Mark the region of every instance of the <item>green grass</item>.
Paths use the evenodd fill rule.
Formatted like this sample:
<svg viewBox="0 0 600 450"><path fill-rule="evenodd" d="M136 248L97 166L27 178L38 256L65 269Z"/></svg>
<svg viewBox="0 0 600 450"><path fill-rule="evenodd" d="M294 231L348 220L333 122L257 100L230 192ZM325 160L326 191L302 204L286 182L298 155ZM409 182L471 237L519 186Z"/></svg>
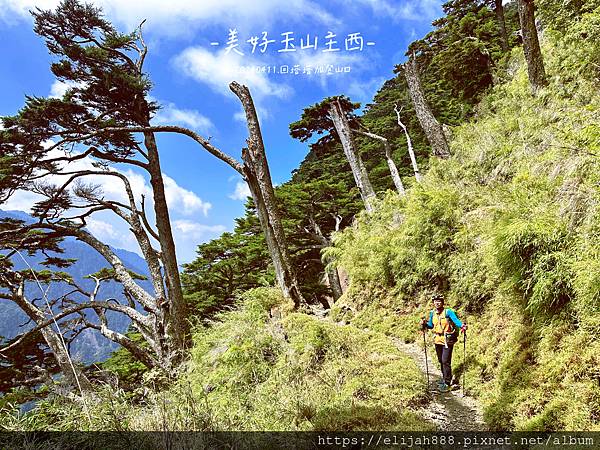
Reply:
<svg viewBox="0 0 600 450"><path fill-rule="evenodd" d="M241 308L221 314L218 322L196 330L191 358L177 383L166 390L154 390L152 374L147 374L141 388L136 392L127 394L107 387L85 405L58 398L43 403L31 413L20 417L15 412L9 429L98 430L265 430L433 430L433 426L415 412L427 400L424 377L412 360L401 352L381 333L363 331L354 326L337 324L293 311L276 289L262 288L247 292L241 300ZM91 412L92 424L87 422L85 407Z"/></svg>
<svg viewBox="0 0 600 450"><path fill-rule="evenodd" d="M600 29L600 8L587 16L563 37L547 32L544 48L551 85L536 96L531 95L520 49L513 52L511 80L495 87L479 106L475 119L453 130L452 159L434 161L422 184L414 186L403 199L392 193L378 203L375 215L361 215L354 225L335 236L335 248L328 252L350 275L351 287L334 308L334 318L346 320L360 328L369 328L413 342L418 336L418 320L430 308L429 295L437 289L445 293L448 306L455 307L471 326L467 367L468 388L482 401L488 426L500 430L600 430L600 373L598 366L600 323L600 102L598 73L590 70L589 62L600 57L597 44L591 41ZM460 373L463 362L455 358L455 370Z"/></svg>

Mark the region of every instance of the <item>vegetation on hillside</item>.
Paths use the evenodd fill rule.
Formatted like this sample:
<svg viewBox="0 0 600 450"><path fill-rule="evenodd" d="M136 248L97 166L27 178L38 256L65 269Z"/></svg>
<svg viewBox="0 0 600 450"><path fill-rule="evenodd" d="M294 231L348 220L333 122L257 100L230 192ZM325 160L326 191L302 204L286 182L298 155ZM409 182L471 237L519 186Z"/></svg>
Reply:
<svg viewBox="0 0 600 450"><path fill-rule="evenodd" d="M328 252L350 275L353 285L337 307L336 317L349 316L341 304L350 304L358 310L352 322L359 325L376 323L375 328L412 341L416 336L416 319L424 313L430 291L443 291L452 305L468 315L470 325L467 371L468 388L484 402L486 422L494 429L545 430L563 429L600 430L600 373L597 367L600 346L596 337L600 329L600 277L599 191L600 103L597 68L589 64L599 57L597 42L600 9L581 16L564 37L547 29L544 50L551 85L532 97L521 53L515 51L508 62L511 81L495 86L478 106L474 119L453 130L452 159L433 163L422 184L413 187L405 198L389 195L373 216L361 215L356 224L335 236L335 247ZM389 319L393 311L406 311L407 321L413 324L409 333ZM456 361L458 373L465 369Z"/></svg>
<svg viewBox="0 0 600 450"><path fill-rule="evenodd" d="M205 431L228 430L352 430L360 429L431 430L432 426L414 411L426 400L426 385L414 362L400 351L382 334L358 330L355 326L331 323L293 310L274 288L261 288L248 291L240 300L241 308L221 314L211 326L198 328L195 333L195 343L188 366L176 383L160 390L151 388L164 385L157 373L146 373L142 385L130 392L105 388L84 403L64 399L59 397L40 403L34 411L22 418L15 409L11 413L6 405L4 412L9 417L2 426L6 430L164 430L196 430Z"/></svg>
<svg viewBox="0 0 600 450"><path fill-rule="evenodd" d="M292 259L307 303L331 306L334 290L322 280L335 268L343 269L351 281L348 290L333 304L328 318L319 318L308 305L296 310L271 287L274 275L251 200L233 232L198 247L198 259L185 267L182 279L186 297L196 320L189 359L172 382L157 372L132 365L123 350L103 366L127 368L117 376L139 386L126 389L108 385L83 403L52 396L26 416L4 403L5 429L176 430L429 430L432 425L419 416L418 408L429 401L424 380L416 365L393 345L389 336L415 342L420 319L430 308L431 293L440 291L469 323L466 364L455 358L455 373L467 380L467 390L481 401L487 426L495 430L600 430L600 340L600 141L600 2L541 0L536 4L544 27L542 47L548 84L532 93L523 52L519 46L516 4L505 5L504 36L492 1L453 0L444 4L445 17L433 23L436 29L410 47L422 71L422 84L435 116L449 128L451 158L434 159L413 111L401 65L355 121L390 140L408 190L405 196L393 191L380 144L358 137L356 141L378 196L371 214L364 212L347 162L333 133L310 143L308 154L289 182L275 188ZM395 109L402 107L401 118L409 129L424 176L421 182L414 181L403 130L398 125ZM316 110L308 105L300 124Z"/></svg>

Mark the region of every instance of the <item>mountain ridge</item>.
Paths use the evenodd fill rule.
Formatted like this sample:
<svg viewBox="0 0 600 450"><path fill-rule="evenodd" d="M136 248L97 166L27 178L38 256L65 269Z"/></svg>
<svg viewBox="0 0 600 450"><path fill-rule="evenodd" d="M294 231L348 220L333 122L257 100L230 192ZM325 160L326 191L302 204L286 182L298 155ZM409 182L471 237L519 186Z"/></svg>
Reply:
<svg viewBox="0 0 600 450"><path fill-rule="evenodd" d="M63 270L71 275L76 283L86 289L92 289L95 282L85 277L109 265L103 257L89 246L69 236L60 245L64 252L60 256L66 258L73 258L77 260L74 264ZM85 330L75 340L71 348L73 358L87 364L104 360L119 346L105 337L96 330ZM10 339L33 326L26 315L14 303L7 301L1 304L0 311L0 338ZM147 277L149 273L145 260L135 253L127 250L111 247L127 268L134 272ZM33 256L23 255L24 261L18 256L12 259L17 269L25 269L29 266L33 268L41 268L39 264L44 257L40 253ZM127 331L130 321L126 316L113 312L107 312L107 316L110 326L117 331L122 332ZM114 298L120 301L124 299L119 282L105 282L100 292L101 297ZM34 221L33 217L23 211L13 210L8 211L0 210L0 219L9 218L20 220L30 223ZM68 292L66 283L54 283L48 291L47 298L55 298ZM32 298L39 297L39 287L31 282L26 288L27 295ZM153 292L152 283L146 279L137 282L149 292ZM79 295L79 300L83 300L83 296Z"/></svg>

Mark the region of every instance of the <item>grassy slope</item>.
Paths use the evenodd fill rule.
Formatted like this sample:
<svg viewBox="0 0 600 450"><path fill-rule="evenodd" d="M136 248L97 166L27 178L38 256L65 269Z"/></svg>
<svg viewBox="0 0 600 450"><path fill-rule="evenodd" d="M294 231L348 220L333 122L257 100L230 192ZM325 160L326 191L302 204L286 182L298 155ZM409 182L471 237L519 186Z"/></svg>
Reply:
<svg viewBox="0 0 600 450"><path fill-rule="evenodd" d="M143 430L167 428L185 430L427 429L429 425L410 410L424 400L424 382L415 365L381 336L381 331L411 340L418 336L417 323L428 307L427 295L436 285L444 288L450 301L471 324L467 380L469 388L484 402L487 422L498 429L575 429L600 430L600 394L599 379L600 331L600 98L597 87L597 66L600 61L600 12L595 12L564 37L546 36L545 51L551 86L533 98L529 92L526 73L516 50L509 80L496 86L480 107L476 120L454 130L451 160L434 163L421 186L414 186L404 200L390 194L371 217L363 217L338 237L333 253L352 278L352 287L339 304L334 316L350 315L354 326L336 326L298 313L286 314L281 304L282 321L269 320L268 310L281 302L274 290L257 290L247 294L244 309L224 314L222 323L197 331L192 360L175 385L160 389L166 382L149 373L134 396L108 387L85 405L63 400L48 401L24 417L3 410L3 429L52 429ZM355 310L350 314L341 308L344 302ZM462 370L460 358L455 358L457 373Z"/></svg>
<svg viewBox="0 0 600 450"><path fill-rule="evenodd" d="M332 254L350 274L354 284L338 305L335 317L352 317L352 323L411 340L417 339L417 320L428 310L428 293L440 287L446 292L450 305L457 307L471 325L467 380L469 388L484 402L486 422L496 429L542 430L553 429L600 430L600 338L600 98L597 75L598 45L600 10L588 15L567 37L547 35L544 49L551 85L534 98L530 93L521 53L514 51L508 80L496 86L480 106L476 119L454 130L451 160L435 162L421 186L415 186L404 200L392 194L382 201L375 216L362 218L338 237ZM455 369L460 373L462 358L455 358ZM348 313L341 304L350 305L356 312Z"/></svg>
<svg viewBox="0 0 600 450"><path fill-rule="evenodd" d="M133 396L107 388L87 403L93 423L89 424L83 404L60 399L43 403L30 414L20 418L16 415L8 416L3 425L8 429L78 430L239 430L432 430L433 426L414 412L427 399L424 378L410 357L403 354L381 333L362 331L351 325L338 325L301 313L292 313L276 289L262 288L246 292L240 309L225 313L212 326L195 330L195 345L188 366L175 383L167 384L147 373L142 387Z"/></svg>

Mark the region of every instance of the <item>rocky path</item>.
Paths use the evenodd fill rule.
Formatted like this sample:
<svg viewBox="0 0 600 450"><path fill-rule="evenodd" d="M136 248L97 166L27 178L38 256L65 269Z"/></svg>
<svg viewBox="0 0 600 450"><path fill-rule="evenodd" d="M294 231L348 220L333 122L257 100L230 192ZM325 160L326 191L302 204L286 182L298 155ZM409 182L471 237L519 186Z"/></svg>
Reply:
<svg viewBox="0 0 600 450"><path fill-rule="evenodd" d="M457 390L442 394L437 391L437 382L441 377L439 366L433 347L429 344L427 353L429 370L430 391L432 396L432 401L424 407L420 414L435 423L441 431L485 431L486 429L481 408L474 398L467 396L463 396L462 390ZM413 358L422 372L426 377L426 363L423 348L415 344L407 344L396 338L390 338L397 348ZM462 357L462 348L452 356L455 357Z"/></svg>
<svg viewBox="0 0 600 450"><path fill-rule="evenodd" d="M488 429L483 419L482 408L474 398L463 395L462 389L441 394L437 390L437 382L442 376L433 346L429 342L427 350L429 377L429 389L432 399L420 412L423 417L435 423L440 431L484 431ZM396 337L388 337L398 349L412 358L422 372L426 378L426 363L423 348L415 343L406 343ZM462 357L462 349L456 348L453 357ZM315 314L318 319L332 322L323 314ZM347 324L341 321L338 325Z"/></svg>

